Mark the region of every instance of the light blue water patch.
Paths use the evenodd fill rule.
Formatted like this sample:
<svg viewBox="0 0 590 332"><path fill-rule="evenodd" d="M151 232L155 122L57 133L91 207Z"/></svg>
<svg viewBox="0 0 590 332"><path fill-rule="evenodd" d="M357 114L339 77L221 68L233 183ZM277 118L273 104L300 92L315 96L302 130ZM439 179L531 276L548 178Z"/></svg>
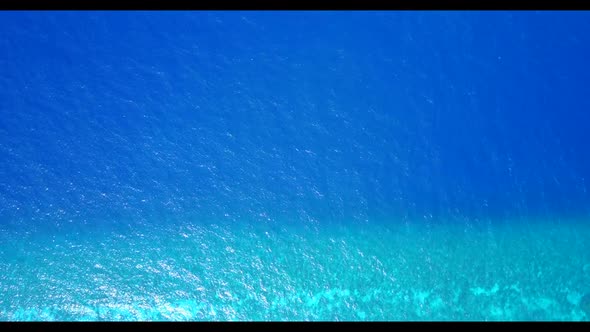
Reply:
<svg viewBox="0 0 590 332"><path fill-rule="evenodd" d="M3 274L0 285L4 295L0 307L1 320L368 320L588 320L579 302L581 294L587 293L590 276L583 268L590 258L587 242L578 239L590 229L572 224L538 226L525 232L516 226L492 229L496 243L493 255L489 255L489 233L477 231L466 233L458 228L423 226L388 228L382 226L375 232L361 226L324 228L303 232L298 228L271 229L265 226L210 226L187 223L182 229L145 228L132 234L87 233L45 237L39 234L25 248L18 245L24 240L16 234L4 234Z"/></svg>

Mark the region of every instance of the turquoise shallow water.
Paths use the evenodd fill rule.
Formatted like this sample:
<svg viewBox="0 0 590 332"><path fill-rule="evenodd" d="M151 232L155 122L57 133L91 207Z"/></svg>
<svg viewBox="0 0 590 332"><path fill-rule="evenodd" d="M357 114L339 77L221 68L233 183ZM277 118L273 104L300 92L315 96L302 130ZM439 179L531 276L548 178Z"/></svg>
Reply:
<svg viewBox="0 0 590 332"><path fill-rule="evenodd" d="M308 320L589 320L580 303L582 296L590 290L590 246L590 227L580 222L547 222L473 227L431 224L361 225L310 227L271 226L260 224L229 225L194 223L147 224L132 231L92 230L76 231L72 229L58 232L2 232L0 255L0 292L0 320Z"/></svg>

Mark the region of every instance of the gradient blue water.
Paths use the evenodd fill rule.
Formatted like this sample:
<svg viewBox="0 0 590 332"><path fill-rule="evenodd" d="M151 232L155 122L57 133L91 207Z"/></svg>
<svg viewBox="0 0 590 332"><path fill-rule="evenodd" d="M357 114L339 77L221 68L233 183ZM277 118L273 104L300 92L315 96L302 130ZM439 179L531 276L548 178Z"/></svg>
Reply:
<svg viewBox="0 0 590 332"><path fill-rule="evenodd" d="M582 12L201 12L1 12L0 22L0 320L499 320L588 320L590 316L590 203L587 184L590 175L589 136L590 13Z"/></svg>

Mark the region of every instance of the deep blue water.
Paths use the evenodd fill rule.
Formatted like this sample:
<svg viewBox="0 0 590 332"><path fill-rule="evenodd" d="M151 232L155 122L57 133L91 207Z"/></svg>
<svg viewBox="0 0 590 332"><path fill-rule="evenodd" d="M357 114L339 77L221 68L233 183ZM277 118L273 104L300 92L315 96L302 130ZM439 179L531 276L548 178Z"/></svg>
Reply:
<svg viewBox="0 0 590 332"><path fill-rule="evenodd" d="M285 236L268 245L280 253L308 238L298 255L334 263L321 247L338 228L347 242L366 239L366 249L393 241L375 237L402 227L425 227L447 245L472 230L478 234L463 239L494 257L488 269L507 263L513 234L523 232L533 248L542 247L551 252L537 263L550 271L559 271L557 257L573 257L571 278L549 288L562 295L541 297L537 309L496 309L494 299L470 312L470 300L464 300L465 312L420 313L397 316L382 308L395 302L362 301L368 308L324 306L310 294L309 308L322 308L320 313L273 311L275 307L257 307L261 300L233 306L221 319L272 320L311 319L590 319L581 296L590 291L590 258L586 252L590 211L590 154L587 146L590 141L590 12L206 12L0 12L0 227L2 246L0 320L57 319L180 319L175 316L158 316L159 304L144 304L152 313L117 316L95 310L89 317L63 310L63 302L28 293L26 285L38 284L43 294L61 294L89 287L83 276L96 281L87 257L102 257L112 265L98 264L113 273L122 250L101 251L97 248L116 233L139 252L157 250L161 257L194 257L183 250L197 245L173 241L185 228L204 236L199 227L229 227L227 236L250 248L244 237L249 227L263 227ZM51 272L40 263L44 254L59 265L71 251L53 248L57 236L85 248L69 267L80 271L80 283L68 286L63 270ZM210 297L195 300L189 279L175 290L184 292L181 297L202 305L181 319L217 319ZM534 241L557 241L553 226L579 241L553 247ZM168 294L172 291L149 282L127 294ZM102 296L102 304L137 306L139 302L111 294ZM408 250L424 249L424 243L443 243L425 239L394 243ZM254 269L251 280L272 279L277 290L287 280L258 275L267 270ZM174 263L193 272L202 283L220 276L195 272L177 258ZM224 245L211 246L210 257L228 254ZM440 270L462 273L458 266L444 261ZM38 268L36 275L17 277L26 266ZM506 235L507 247L499 250L492 242ZM452 277L423 286L442 289ZM134 237L141 232L156 240L143 242ZM59 286L39 282L39 275L45 275ZM430 307L443 309L444 295ZM523 271L519 286L532 282ZM374 257L393 257L389 248ZM525 258L513 270L529 268ZM338 277L349 273L329 265ZM221 271L227 262L204 269ZM93 297L89 295L71 303L86 303ZM489 288L494 289L491 275L486 274ZM295 286L290 299L301 297ZM563 304L557 311L547 301ZM418 304L428 295L418 292ZM248 234L270 234L263 229ZM353 289L347 283L337 289ZM118 273L128 279L130 271Z"/></svg>

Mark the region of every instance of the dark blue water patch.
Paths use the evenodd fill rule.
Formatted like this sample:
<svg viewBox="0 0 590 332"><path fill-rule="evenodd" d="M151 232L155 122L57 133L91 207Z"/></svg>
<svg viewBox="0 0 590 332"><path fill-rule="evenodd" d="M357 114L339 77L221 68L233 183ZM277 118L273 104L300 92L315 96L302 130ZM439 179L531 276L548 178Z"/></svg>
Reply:
<svg viewBox="0 0 590 332"><path fill-rule="evenodd" d="M0 120L0 217L7 222L85 220L154 220L158 216L200 215L204 218L263 219L331 222L341 220L368 221L431 218L435 220L458 218L496 220L566 215L575 217L588 215L587 181L590 164L587 153L588 93L587 13L475 12L258 13L254 12L112 12L2 13Z"/></svg>

